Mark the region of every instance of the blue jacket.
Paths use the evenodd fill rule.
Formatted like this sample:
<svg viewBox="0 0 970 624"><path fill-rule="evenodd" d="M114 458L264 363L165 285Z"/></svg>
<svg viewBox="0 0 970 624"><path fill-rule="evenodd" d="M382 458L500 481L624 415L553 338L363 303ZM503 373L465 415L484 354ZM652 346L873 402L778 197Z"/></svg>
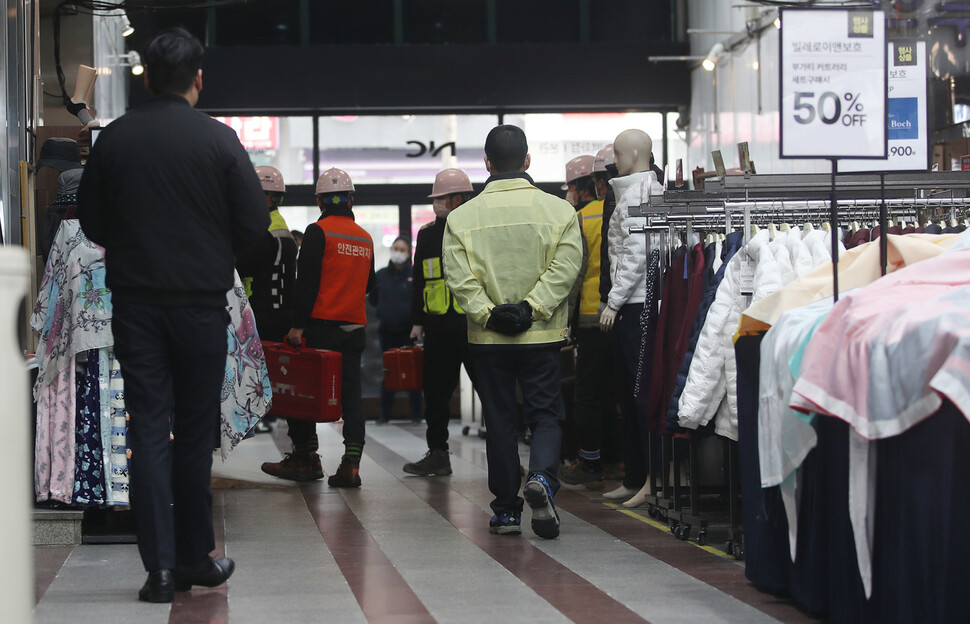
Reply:
<svg viewBox="0 0 970 624"><path fill-rule="evenodd" d="M680 398L684 390L690 367L701 330L705 322L709 310L715 298L717 289L723 278L726 266L743 244L743 232L738 231L732 233L727 236L722 247L722 263L715 274L705 268L705 281L710 280L706 283L698 314L691 328L690 337L685 357L677 377L675 388L669 404L666 419L668 430L673 431L680 431L678 415L678 409ZM713 266L713 261L705 263L707 267Z"/></svg>
<svg viewBox="0 0 970 624"><path fill-rule="evenodd" d="M411 326L412 263L408 261L399 269L391 263L386 267L376 272L376 285L368 295L368 302L377 308L377 314L380 325L378 330L387 332L410 330Z"/></svg>

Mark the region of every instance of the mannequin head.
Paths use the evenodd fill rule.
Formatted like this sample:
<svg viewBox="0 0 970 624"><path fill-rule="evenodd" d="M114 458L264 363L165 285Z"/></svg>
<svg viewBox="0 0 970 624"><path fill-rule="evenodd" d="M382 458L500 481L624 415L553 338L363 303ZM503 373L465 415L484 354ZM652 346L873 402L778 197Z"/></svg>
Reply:
<svg viewBox="0 0 970 624"><path fill-rule="evenodd" d="M623 176L650 170L650 157L652 150L652 140L649 135L639 129L630 129L620 133L614 141L614 154L618 175Z"/></svg>

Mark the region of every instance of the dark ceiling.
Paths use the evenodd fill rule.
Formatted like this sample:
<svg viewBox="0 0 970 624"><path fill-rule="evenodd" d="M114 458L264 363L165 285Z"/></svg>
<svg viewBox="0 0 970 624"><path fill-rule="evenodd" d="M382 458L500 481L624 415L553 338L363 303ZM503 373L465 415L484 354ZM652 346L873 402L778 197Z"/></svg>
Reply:
<svg viewBox="0 0 970 624"><path fill-rule="evenodd" d="M170 3L154 3L155 10L128 10L136 31L128 41L129 48L143 51L152 36L161 29L182 24L207 45L200 108L213 112L325 112L330 114L402 111L411 112L501 112L613 110L673 110L690 102L690 74L685 62L649 63L647 56L688 54L682 31L685 25L675 23L677 0L367 0L252 0L232 6L187 10L164 10ZM132 80L131 104L148 97L138 80Z"/></svg>

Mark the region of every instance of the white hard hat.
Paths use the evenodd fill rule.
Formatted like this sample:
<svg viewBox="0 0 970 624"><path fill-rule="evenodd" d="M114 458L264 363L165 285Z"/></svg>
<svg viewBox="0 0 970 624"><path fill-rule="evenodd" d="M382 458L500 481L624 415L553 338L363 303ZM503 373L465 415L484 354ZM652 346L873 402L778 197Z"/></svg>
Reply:
<svg viewBox="0 0 970 624"><path fill-rule="evenodd" d="M315 192L317 195L329 193L350 192L356 191L351 177L345 171L336 168L332 168L323 172L317 180Z"/></svg>
<svg viewBox="0 0 970 624"><path fill-rule="evenodd" d="M566 184L561 187L563 191L568 189L568 184L580 178L590 176L593 172L593 167L594 157L590 155L583 155L572 159L567 163L565 168L566 174Z"/></svg>
<svg viewBox="0 0 970 624"><path fill-rule="evenodd" d="M263 191L268 192L285 193L285 187L283 177L280 171L271 166L257 166L255 169L260 181Z"/></svg>
<svg viewBox="0 0 970 624"><path fill-rule="evenodd" d="M456 168L449 168L441 171L437 174L434 182L432 192L428 197L435 198L458 193L472 192L473 190L469 177L464 171Z"/></svg>
<svg viewBox="0 0 970 624"><path fill-rule="evenodd" d="M593 172L606 172L606 165L613 164L615 160L613 144L611 143L598 151L594 159Z"/></svg>

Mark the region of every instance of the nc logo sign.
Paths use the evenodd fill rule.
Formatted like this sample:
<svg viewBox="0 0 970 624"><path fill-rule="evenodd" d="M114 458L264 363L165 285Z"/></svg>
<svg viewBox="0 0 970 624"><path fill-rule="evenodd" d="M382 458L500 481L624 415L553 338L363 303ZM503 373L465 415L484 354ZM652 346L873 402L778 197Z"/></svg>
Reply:
<svg viewBox="0 0 970 624"><path fill-rule="evenodd" d="M444 148L449 148L451 156L456 156L456 146L454 142L449 142L436 147L434 141L430 141L427 145L419 141L413 140L409 140L406 145L412 145L416 151L405 154L409 158L417 158L426 155L433 157L437 156Z"/></svg>

